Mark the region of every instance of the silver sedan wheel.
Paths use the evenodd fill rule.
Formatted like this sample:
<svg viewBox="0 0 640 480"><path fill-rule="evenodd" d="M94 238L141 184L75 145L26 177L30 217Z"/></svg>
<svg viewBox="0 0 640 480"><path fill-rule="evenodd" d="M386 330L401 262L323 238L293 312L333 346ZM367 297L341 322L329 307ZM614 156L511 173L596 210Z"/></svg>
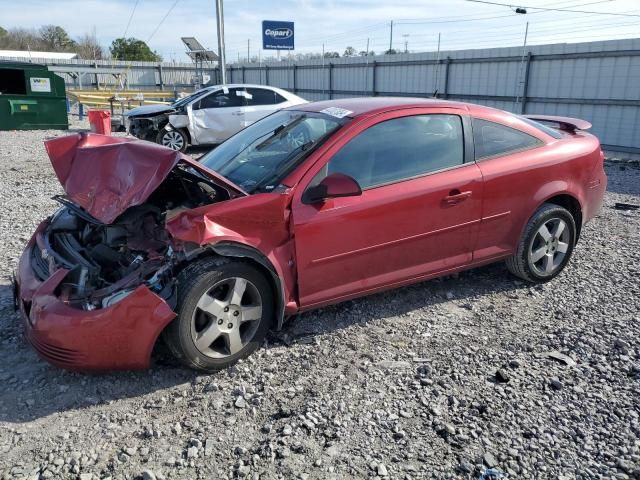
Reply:
<svg viewBox="0 0 640 480"><path fill-rule="evenodd" d="M232 277L218 282L199 299L192 317L191 328L191 336L196 347L203 355L213 358L222 358L236 354L244 348L253 338L260 324L262 316L262 300L258 290L254 284L246 279L237 277Z"/></svg>
<svg viewBox="0 0 640 480"><path fill-rule="evenodd" d="M535 235L528 253L528 257L529 263L533 271L539 276L546 277L555 273L562 265L565 257L569 249L569 243L571 240L571 234L566 222L559 218L551 218L540 226Z"/></svg>
<svg viewBox="0 0 640 480"><path fill-rule="evenodd" d="M168 131L163 134L162 139L162 145L166 147L170 148L174 150L181 150L184 146L184 139L182 135L178 132L174 130Z"/></svg>

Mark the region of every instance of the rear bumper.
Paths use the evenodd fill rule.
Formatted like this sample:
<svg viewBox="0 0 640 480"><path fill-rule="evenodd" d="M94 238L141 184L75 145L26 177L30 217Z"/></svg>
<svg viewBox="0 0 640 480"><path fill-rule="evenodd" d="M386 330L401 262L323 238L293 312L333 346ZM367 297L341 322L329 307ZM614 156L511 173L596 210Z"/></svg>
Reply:
<svg viewBox="0 0 640 480"><path fill-rule="evenodd" d="M38 229L22 254L14 284L15 299L25 330L25 337L41 357L53 365L67 369L81 371L98 371L147 368L150 363L151 354L158 335L175 316L168 304L144 285L138 287L124 299L109 307L88 311L72 307L56 296L56 292L68 271L61 268L53 270L50 276L43 281L36 276L33 269L31 252L37 233L43 229L44 222Z"/></svg>
<svg viewBox="0 0 640 480"><path fill-rule="evenodd" d="M585 223L592 219L599 213L602 208L608 180L604 169L601 174L595 179L590 182L586 193L587 197L587 202L584 214L583 223Z"/></svg>

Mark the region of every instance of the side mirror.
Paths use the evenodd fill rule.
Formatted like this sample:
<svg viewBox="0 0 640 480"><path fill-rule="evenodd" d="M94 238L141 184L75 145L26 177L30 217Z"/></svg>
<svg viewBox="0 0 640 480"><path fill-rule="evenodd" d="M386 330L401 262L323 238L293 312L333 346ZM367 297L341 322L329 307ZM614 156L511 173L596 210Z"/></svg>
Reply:
<svg viewBox="0 0 640 480"><path fill-rule="evenodd" d="M363 194L361 188L355 179L347 175L339 173L333 173L324 178L320 183L307 189L303 196L303 203L308 204L312 204L321 202L329 198L356 196Z"/></svg>

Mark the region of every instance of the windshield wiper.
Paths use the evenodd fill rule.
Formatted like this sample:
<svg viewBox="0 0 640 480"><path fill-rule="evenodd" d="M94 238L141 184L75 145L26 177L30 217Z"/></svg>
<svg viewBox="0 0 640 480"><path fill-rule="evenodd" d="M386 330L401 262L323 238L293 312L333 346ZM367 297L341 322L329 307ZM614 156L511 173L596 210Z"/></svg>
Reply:
<svg viewBox="0 0 640 480"><path fill-rule="evenodd" d="M312 140L310 140L291 151L280 164L278 168L269 176L265 179L257 183L255 187L250 191L252 192L267 186L272 182L277 180L294 165L299 155L309 150L316 142ZM268 190L272 190L274 187Z"/></svg>
<svg viewBox="0 0 640 480"><path fill-rule="evenodd" d="M283 124L274 129L273 133L266 139L255 147L255 151L260 151L268 147L274 142L277 137L281 137L285 133L286 133L306 119L306 115L301 115L295 119L287 124Z"/></svg>

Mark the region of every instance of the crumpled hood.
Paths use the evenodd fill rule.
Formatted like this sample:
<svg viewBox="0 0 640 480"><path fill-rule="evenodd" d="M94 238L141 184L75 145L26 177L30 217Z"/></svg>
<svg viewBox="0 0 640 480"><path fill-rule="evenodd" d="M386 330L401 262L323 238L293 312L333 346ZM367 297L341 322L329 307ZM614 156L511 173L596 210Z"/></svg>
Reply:
<svg viewBox="0 0 640 480"><path fill-rule="evenodd" d="M223 177L181 153L149 142L122 137L115 137L89 133L78 133L71 135L52 139L45 141L45 146L55 172L68 198L102 223L111 223L128 208L144 203L179 162L184 162L211 178L215 183L228 190L232 197L248 195L242 189Z"/></svg>
<svg viewBox="0 0 640 480"><path fill-rule="evenodd" d="M145 105L134 108L126 112L125 115L127 117L142 116L146 115L153 116L160 113L167 112L172 112L176 110L173 106L169 105L162 105L158 104L154 105Z"/></svg>

